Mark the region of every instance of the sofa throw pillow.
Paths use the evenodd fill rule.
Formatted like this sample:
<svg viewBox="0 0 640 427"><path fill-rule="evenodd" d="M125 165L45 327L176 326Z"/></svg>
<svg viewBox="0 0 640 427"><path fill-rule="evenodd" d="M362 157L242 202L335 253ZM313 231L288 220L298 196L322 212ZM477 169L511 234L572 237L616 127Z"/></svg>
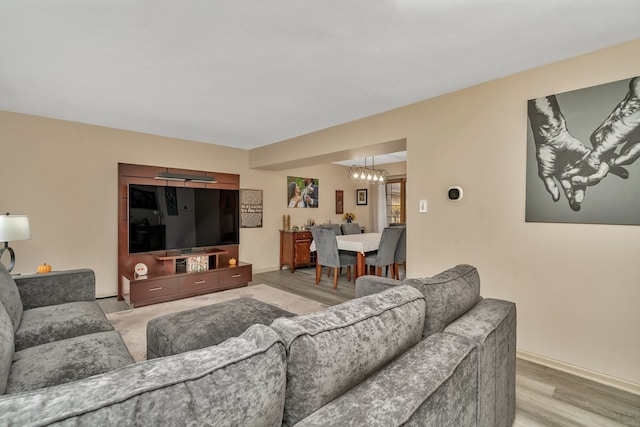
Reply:
<svg viewBox="0 0 640 427"><path fill-rule="evenodd" d="M430 278L406 279L403 283L418 289L425 296L427 307L426 306L425 326L423 332L423 338L434 333L442 332L446 326L473 307L480 299L480 279L476 268L470 265L461 264Z"/></svg>
<svg viewBox="0 0 640 427"><path fill-rule="evenodd" d="M362 381L371 374L420 341L424 322L425 301L421 293L409 286L400 286L388 291L349 301L320 312L289 318L281 318L274 321L271 326L284 339L287 350L287 386L283 425L291 426Z"/></svg>

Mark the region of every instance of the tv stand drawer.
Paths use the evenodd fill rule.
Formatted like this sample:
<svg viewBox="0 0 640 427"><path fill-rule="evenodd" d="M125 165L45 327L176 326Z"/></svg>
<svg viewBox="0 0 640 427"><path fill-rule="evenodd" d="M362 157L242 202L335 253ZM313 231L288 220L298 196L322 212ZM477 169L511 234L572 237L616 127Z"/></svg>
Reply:
<svg viewBox="0 0 640 427"><path fill-rule="evenodd" d="M170 295L177 294L179 290L179 278L168 278L167 279L149 280L140 280L135 282L131 282L130 288L131 296L131 300L134 301L155 298Z"/></svg>
<svg viewBox="0 0 640 427"><path fill-rule="evenodd" d="M218 286L219 281L218 272L209 272L205 273L193 273L180 278L179 288L180 292L187 292L214 289Z"/></svg>
<svg viewBox="0 0 640 427"><path fill-rule="evenodd" d="M222 270L219 273L219 277L220 283L227 285L234 284L247 283L252 281L252 269L251 265L241 265L239 266Z"/></svg>

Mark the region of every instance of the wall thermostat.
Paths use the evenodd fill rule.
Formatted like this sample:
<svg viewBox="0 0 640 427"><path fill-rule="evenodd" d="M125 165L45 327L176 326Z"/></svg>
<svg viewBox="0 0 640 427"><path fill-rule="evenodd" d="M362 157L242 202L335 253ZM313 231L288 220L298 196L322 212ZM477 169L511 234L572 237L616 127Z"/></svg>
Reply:
<svg viewBox="0 0 640 427"><path fill-rule="evenodd" d="M448 191L447 195L449 200L454 201L458 201L462 199L463 197L463 190L461 187L457 186L453 186L448 189Z"/></svg>

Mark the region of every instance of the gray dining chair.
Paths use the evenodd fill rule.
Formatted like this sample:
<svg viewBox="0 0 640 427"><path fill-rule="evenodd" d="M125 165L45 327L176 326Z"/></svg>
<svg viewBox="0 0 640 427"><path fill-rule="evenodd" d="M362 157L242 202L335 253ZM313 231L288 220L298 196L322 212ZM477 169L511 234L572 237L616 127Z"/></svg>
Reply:
<svg viewBox="0 0 640 427"><path fill-rule="evenodd" d="M361 233L361 229L359 223L355 223L351 222L353 223L347 223L341 224L342 234L345 235L355 234L359 234Z"/></svg>
<svg viewBox="0 0 640 427"><path fill-rule="evenodd" d="M328 267L333 268L334 274L334 289L337 289L338 271L343 267L347 267L347 280L351 281L351 266L354 266L354 277L356 272L357 256L352 254L339 252L335 232L329 228L319 226L310 228L316 247L316 285L320 281L323 267Z"/></svg>
<svg viewBox="0 0 640 427"><path fill-rule="evenodd" d="M397 245L394 257L394 262L392 274L396 280L400 280L399 269L399 265L402 264L406 275L406 224L395 224L391 227L399 227L403 230L399 239Z"/></svg>
<svg viewBox="0 0 640 427"><path fill-rule="evenodd" d="M339 224L327 223L329 224L324 224L320 225L320 227L332 230L335 234L337 236L344 234L342 232L341 225ZM327 272L327 277L330 277L331 270L329 268ZM340 267L339 272L339 274L342 274L342 270Z"/></svg>
<svg viewBox="0 0 640 427"><path fill-rule="evenodd" d="M393 271L393 267L395 260L395 253L398 242L403 231L403 227L385 227L382 233L378 250L375 252L367 255L365 259L365 264L370 268L372 275L375 267L375 274L382 277L382 267L390 267Z"/></svg>
<svg viewBox="0 0 640 427"><path fill-rule="evenodd" d="M337 237L338 236L343 234L340 224L335 224L330 223L326 224L323 224L319 227L331 229Z"/></svg>

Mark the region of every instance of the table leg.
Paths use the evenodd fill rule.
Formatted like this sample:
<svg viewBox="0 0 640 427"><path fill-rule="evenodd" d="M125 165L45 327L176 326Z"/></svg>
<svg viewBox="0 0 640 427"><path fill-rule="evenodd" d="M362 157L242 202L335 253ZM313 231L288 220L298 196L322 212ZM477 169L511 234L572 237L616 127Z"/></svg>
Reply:
<svg viewBox="0 0 640 427"><path fill-rule="evenodd" d="M364 253L358 251L357 256L357 277L360 277L365 275L366 274L365 255Z"/></svg>

